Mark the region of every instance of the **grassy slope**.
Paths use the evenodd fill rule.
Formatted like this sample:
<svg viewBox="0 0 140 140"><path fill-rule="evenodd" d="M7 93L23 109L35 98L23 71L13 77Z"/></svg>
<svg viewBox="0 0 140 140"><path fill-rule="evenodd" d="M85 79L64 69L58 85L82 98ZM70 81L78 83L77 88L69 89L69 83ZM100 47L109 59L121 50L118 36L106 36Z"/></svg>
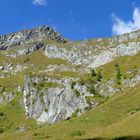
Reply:
<svg viewBox="0 0 140 140"><path fill-rule="evenodd" d="M105 103L94 110L92 110L85 114L77 118L73 118L67 121L60 122L54 125L50 126L47 125L40 127L36 125L35 121L31 119L27 120L25 118L24 112L20 106L18 102L21 97L17 97L14 101L6 105L0 107L0 111L5 112L6 118L4 121L0 115L0 126L5 128L7 131L0 135L0 140L13 140L17 139L26 140L31 139L35 140L44 139L60 139L64 140L64 139L68 140L75 139L83 139L99 137L103 137L112 138L121 136L136 135L140 135L140 125L139 127L140 115L140 85L139 85L132 89L129 89L123 93L118 94L113 97ZM105 79L108 79L114 77L116 71L114 66L116 62L120 65L122 72L125 73L128 69L136 67L140 67L140 62L139 64L140 56L140 52L134 56L130 57L123 57L116 60L99 68L102 69L102 73ZM38 51L29 56L31 62L42 67L49 64L65 64L65 62L61 60L58 63L58 60L54 60L48 59L41 54L40 51ZM29 130L23 133L15 133L16 128L24 125L27 127L31 127L32 130ZM1 84L7 85L8 82L10 86L17 83L12 80L8 79L4 81L0 81ZM27 58L25 56L16 60L15 63L19 62L22 63ZM18 79L22 85L22 81L23 73L19 78L15 78L18 84ZM136 112L132 115L131 112Z"/></svg>
<svg viewBox="0 0 140 140"><path fill-rule="evenodd" d="M15 132L18 127L23 127L21 126L30 127L36 127L36 121L32 119L25 119L25 111L21 108L22 104L22 96L20 93L14 100L6 104L0 105L0 114L3 114L1 115L0 116L0 128L4 129L5 131L9 133L11 132L11 133Z"/></svg>
<svg viewBox="0 0 140 140"><path fill-rule="evenodd" d="M16 134L18 133L13 133L9 134L3 133L0 138L2 140L14 140L17 138L21 140L30 139L36 140L43 139L63 139L67 140L72 139L83 139L99 137L104 137L111 138L128 135L140 135L140 129L139 125L140 117L140 85L139 85L134 88L130 89L129 88L126 92L117 94L108 101L94 110L92 110L81 116L76 118L73 118L67 121L60 122L56 124L50 126L46 125L41 128L30 130L24 133Z"/></svg>
<svg viewBox="0 0 140 140"><path fill-rule="evenodd" d="M0 80L0 85L5 86L6 86L6 87L9 91L13 91L16 87L17 90L18 85L22 85L24 80L24 75L29 74L29 72L33 72L32 71L37 73L42 70L45 70L45 67L48 65L55 65L53 64L59 65L61 64L68 65L66 61L61 59L51 59L47 58L44 54L43 56L43 52L44 51L40 50L38 51L37 51L33 53L28 55L29 56L25 55L15 58L17 59L14 58L11 58L10 60L12 64L28 64L28 69L25 70L13 76L6 78L3 79L2 77ZM4 57L0 55L0 62L7 61ZM27 62L25 62L28 57L29 61ZM32 68L32 63L35 66L33 67Z"/></svg>
<svg viewBox="0 0 140 140"><path fill-rule="evenodd" d="M109 79L115 77L115 75L116 71L114 65L115 67L115 63L118 63L120 66L122 73L123 74L127 72L127 70L130 70L136 68L134 67L140 68L140 61L139 63L140 59L140 52L135 55L133 56L127 56L121 57L112 62L111 62L100 67L97 69L101 69L105 79ZM130 75L125 75L128 76Z"/></svg>

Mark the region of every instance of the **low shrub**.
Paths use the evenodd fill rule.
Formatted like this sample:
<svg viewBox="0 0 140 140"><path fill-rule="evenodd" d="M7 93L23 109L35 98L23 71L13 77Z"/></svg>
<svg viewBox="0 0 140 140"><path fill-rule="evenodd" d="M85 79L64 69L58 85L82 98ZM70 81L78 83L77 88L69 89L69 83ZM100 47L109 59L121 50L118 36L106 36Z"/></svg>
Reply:
<svg viewBox="0 0 140 140"><path fill-rule="evenodd" d="M72 137L77 136L81 136L85 134L85 131L81 131L77 130L78 131L74 131L70 134Z"/></svg>
<svg viewBox="0 0 140 140"><path fill-rule="evenodd" d="M4 129L2 128L0 128L0 133L3 133L4 131Z"/></svg>
<svg viewBox="0 0 140 140"><path fill-rule="evenodd" d="M77 97L81 96L80 95L80 92L76 89L75 88L74 92Z"/></svg>

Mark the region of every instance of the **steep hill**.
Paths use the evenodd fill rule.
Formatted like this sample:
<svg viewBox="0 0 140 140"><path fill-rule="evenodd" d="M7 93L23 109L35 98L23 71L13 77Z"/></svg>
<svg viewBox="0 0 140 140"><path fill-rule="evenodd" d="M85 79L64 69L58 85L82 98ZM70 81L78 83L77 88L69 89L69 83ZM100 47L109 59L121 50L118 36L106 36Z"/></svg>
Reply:
<svg viewBox="0 0 140 140"><path fill-rule="evenodd" d="M139 99L140 93L140 31L138 31L120 36L109 38L92 39L85 41L79 41L73 42L62 37L61 35L51 28L46 26L42 26L35 29L22 31L3 36L0 37L0 120L0 139L8 140L23 139L63 139L91 139L100 138L113 139L121 137L129 137L131 140L140 136L140 129L139 125L140 117L140 103Z"/></svg>

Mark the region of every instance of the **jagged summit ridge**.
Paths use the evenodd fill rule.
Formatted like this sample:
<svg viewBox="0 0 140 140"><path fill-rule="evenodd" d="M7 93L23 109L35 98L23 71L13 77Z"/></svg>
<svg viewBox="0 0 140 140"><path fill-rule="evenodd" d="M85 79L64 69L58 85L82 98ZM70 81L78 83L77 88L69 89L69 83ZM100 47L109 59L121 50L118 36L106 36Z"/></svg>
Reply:
<svg viewBox="0 0 140 140"><path fill-rule="evenodd" d="M49 39L53 40L57 42L62 43L66 42L66 40L58 33L52 28L44 25L45 26L40 26L40 27L29 30L24 30L17 32L6 35L0 36L0 50L5 50L17 45L23 45L23 44L32 42L36 41L40 41L46 38Z"/></svg>

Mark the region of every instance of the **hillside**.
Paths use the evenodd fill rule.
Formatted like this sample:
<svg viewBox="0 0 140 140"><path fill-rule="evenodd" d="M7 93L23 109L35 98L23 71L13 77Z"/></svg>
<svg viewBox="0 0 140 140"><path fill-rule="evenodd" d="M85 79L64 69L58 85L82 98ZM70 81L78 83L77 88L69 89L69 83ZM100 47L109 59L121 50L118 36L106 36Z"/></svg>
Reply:
<svg viewBox="0 0 140 140"><path fill-rule="evenodd" d="M78 41L74 42L66 39L50 27L43 26L35 29L22 31L3 36L0 37L0 140L31 139L35 140L44 139L60 139L64 140L81 139L94 139L98 138L111 139L116 139L120 137L130 139L139 139L140 133L139 120L140 122L140 48L140 30L120 36L109 38L92 39L85 41Z"/></svg>
<svg viewBox="0 0 140 140"><path fill-rule="evenodd" d="M123 93L119 93L113 97L108 101L102 105L93 110L90 111L84 114L77 118L73 117L69 120L62 122L60 122L50 126L47 125L39 127L39 126L33 129L23 133L15 133L3 134L0 139L13 140L17 139L15 138L22 139L45 139L64 139L68 140L73 139L84 139L105 138L109 139L123 137L133 137L131 136L138 137L140 129L138 121L139 122L140 121L139 114L140 116L139 109L140 111L139 103L140 98L139 85L137 87L130 89Z"/></svg>

